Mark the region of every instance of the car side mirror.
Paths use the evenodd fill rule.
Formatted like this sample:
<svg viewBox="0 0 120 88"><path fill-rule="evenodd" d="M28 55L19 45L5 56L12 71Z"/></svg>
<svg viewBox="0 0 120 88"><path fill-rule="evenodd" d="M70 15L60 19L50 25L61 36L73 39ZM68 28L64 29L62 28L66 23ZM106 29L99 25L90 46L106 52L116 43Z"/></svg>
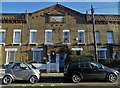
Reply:
<svg viewBox="0 0 120 88"><path fill-rule="evenodd" d="M104 66L102 66L98 69L104 69Z"/></svg>
<svg viewBox="0 0 120 88"><path fill-rule="evenodd" d="M27 67L24 69L29 70L29 68Z"/></svg>

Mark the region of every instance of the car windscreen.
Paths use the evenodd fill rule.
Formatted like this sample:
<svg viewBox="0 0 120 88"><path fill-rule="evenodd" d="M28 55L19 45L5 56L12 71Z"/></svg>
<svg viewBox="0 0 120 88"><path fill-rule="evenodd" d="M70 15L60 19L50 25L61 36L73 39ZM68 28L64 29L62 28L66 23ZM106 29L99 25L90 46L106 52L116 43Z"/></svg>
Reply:
<svg viewBox="0 0 120 88"><path fill-rule="evenodd" d="M13 64L13 62L9 62L8 66L7 64L6 67L7 68Z"/></svg>
<svg viewBox="0 0 120 88"><path fill-rule="evenodd" d="M30 63L28 63L29 66L34 69L38 69Z"/></svg>

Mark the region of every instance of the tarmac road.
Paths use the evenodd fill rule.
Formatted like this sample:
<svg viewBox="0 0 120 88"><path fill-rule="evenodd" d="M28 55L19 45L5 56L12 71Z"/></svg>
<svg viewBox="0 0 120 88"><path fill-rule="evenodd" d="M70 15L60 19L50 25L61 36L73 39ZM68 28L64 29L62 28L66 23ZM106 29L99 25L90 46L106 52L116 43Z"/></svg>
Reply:
<svg viewBox="0 0 120 88"><path fill-rule="evenodd" d="M72 82L68 80L64 80L66 79L62 76L52 76L54 75L50 76L46 75L47 76L42 76L41 80L37 83L35 84L30 84L29 82L23 81L16 81L11 84L7 85L2 85L1 78L0 81L0 88L2 87L3 88L65 88L63 87L68 88L120 88L120 79L114 83L111 83L103 81L97 81L97 82L93 80L94 81L85 81L78 83L72 83Z"/></svg>
<svg viewBox="0 0 120 88"><path fill-rule="evenodd" d="M30 84L29 82L24 81L20 82L22 81L16 81L9 85L1 85L2 88L14 88L12 87L17 88L21 88L19 87L24 88L65 88L63 87L68 88L120 88L118 84L118 81L114 83L112 83L101 81L96 81L98 82L92 81L86 81L78 83L72 83L71 81L67 81L62 77L53 77L49 78L51 77L47 78L49 77L45 77L41 79L38 83L34 84Z"/></svg>

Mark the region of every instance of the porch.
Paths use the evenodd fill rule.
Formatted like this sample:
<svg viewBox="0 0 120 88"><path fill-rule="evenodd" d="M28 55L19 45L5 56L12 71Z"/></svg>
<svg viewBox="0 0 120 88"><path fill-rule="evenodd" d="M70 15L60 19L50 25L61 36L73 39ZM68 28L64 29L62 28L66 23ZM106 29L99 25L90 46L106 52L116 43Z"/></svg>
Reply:
<svg viewBox="0 0 120 88"><path fill-rule="evenodd" d="M37 63L31 63L40 70L42 71L46 71L47 73L52 72L59 72L59 63L50 63L48 62L47 64Z"/></svg>

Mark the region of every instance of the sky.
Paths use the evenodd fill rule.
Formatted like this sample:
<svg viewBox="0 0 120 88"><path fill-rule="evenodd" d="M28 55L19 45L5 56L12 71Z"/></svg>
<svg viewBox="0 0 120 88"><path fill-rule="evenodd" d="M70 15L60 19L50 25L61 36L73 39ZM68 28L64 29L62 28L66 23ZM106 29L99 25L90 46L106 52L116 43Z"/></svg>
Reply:
<svg viewBox="0 0 120 88"><path fill-rule="evenodd" d="M84 14L87 10L90 14L91 13L90 8L91 10L91 6L92 4L95 10L95 14L116 14L117 16L118 12L118 4L120 4L120 3L116 2L58 2L60 4L72 9ZM28 10L29 13L34 12L38 10L40 10L49 6L56 4L57 2L2 2L2 11L1 9L2 13L24 13L26 9L27 10Z"/></svg>

